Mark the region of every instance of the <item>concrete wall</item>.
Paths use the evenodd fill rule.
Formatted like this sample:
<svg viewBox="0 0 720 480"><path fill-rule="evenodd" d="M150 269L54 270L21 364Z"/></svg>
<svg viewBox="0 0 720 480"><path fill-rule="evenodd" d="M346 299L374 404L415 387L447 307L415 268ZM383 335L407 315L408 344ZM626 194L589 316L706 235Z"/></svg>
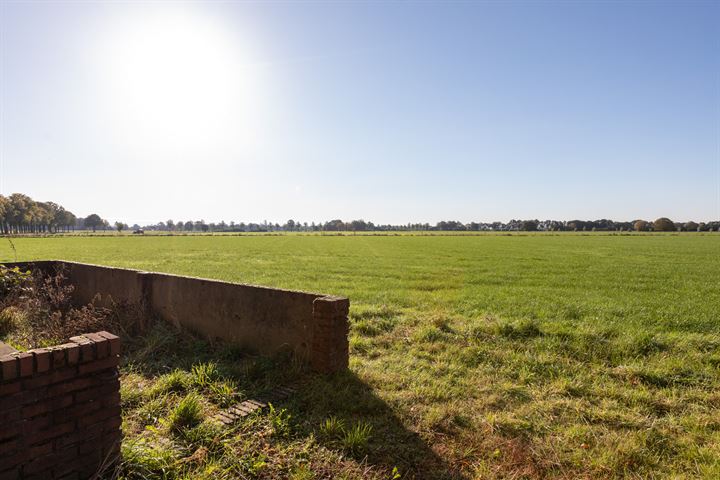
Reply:
<svg viewBox="0 0 720 480"><path fill-rule="evenodd" d="M71 338L70 343L0 356L0 479L32 479L89 478L104 468L111 472L114 462L119 458L121 437L121 417L118 369L120 342L118 337L106 332L97 332Z"/></svg>
<svg viewBox="0 0 720 480"><path fill-rule="evenodd" d="M104 305L114 302L125 302L139 305L151 316L162 319L179 327L184 327L210 339L219 339L237 344L257 353L270 355L282 350L290 351L309 362L317 372L330 372L348 368L348 316L349 301L345 298L189 277L61 261L26 262L18 265L50 271L61 267L75 288L73 294L78 304L86 304L94 299Z"/></svg>

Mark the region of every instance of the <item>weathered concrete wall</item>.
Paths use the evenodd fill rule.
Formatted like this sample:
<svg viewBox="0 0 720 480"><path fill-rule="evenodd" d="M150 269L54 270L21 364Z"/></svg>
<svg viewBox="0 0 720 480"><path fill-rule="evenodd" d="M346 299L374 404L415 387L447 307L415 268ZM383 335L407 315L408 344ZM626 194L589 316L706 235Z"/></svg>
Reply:
<svg viewBox="0 0 720 480"><path fill-rule="evenodd" d="M319 295L185 277L151 273L150 309L155 315L178 326L183 326L208 337L226 340L261 353L273 353L283 349L289 349L304 358L308 356L313 334L314 320L312 314L314 301Z"/></svg>
<svg viewBox="0 0 720 480"><path fill-rule="evenodd" d="M104 468L111 472L114 462L119 458L121 437L121 417L118 369L120 338L107 332L97 332L71 338L70 343L0 356L0 479L27 479L90 478Z"/></svg>
<svg viewBox="0 0 720 480"><path fill-rule="evenodd" d="M102 304L124 302L140 305L148 314L162 319L179 327L184 327L208 338L231 342L261 354L273 354L282 350L291 351L311 364L316 371L331 372L346 368L348 363L348 316L349 301L345 298L189 277L61 261L24 263L19 265L49 270L62 268L75 288L73 295L79 304L87 304L95 298Z"/></svg>

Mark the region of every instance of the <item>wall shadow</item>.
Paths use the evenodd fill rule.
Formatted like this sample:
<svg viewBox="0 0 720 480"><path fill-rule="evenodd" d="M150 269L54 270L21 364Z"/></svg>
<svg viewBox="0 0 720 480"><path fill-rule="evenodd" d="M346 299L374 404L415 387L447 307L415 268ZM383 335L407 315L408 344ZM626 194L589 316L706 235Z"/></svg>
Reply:
<svg viewBox="0 0 720 480"><path fill-rule="evenodd" d="M407 428L389 405L376 394L373 389L353 372L349 370L331 375L321 375L309 374L304 377L298 393L284 402L282 406L303 423L307 433L312 432L320 444L332 450L343 451L341 441L326 436L320 427L324 420L333 417L341 421L347 430L358 423L367 423L372 426L372 434L366 450L355 454L345 452L369 466L389 471L397 467L400 478L424 480L446 479L461 480L468 478L462 474L458 468L454 468L437 455L427 443L416 433Z"/></svg>
<svg viewBox="0 0 720 480"><path fill-rule="evenodd" d="M210 342L180 331L162 322L157 322L143 336L126 338L122 361L124 365L132 365L133 372L150 378L178 369L190 371L195 364L214 362L223 377L233 380L247 398L262 398L277 387L292 385L298 389L295 394L277 403L276 408L285 408L291 416L296 436L307 438L312 434L317 442L328 449L355 459L371 470L391 472L396 466L402 479L444 479L463 480L467 477L440 458L420 436L406 427L390 406L379 397L369 385L350 370L330 375L321 375L310 372L288 355L270 358L251 355L230 345ZM366 423L372 426L372 433L367 448L351 453L338 437L330 437L322 431L321 424L331 416L342 422L346 430L359 423Z"/></svg>

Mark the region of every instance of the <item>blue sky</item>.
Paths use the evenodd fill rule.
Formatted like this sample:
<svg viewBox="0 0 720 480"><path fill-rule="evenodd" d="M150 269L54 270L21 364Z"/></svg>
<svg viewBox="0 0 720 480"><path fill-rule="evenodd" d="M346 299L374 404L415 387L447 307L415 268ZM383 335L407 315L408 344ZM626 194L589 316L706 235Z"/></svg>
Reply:
<svg viewBox="0 0 720 480"><path fill-rule="evenodd" d="M475 220L606 218L621 220L667 216L677 221L720 219L720 4L716 2L464 2L460 3L204 2L112 2L4 2L1 7L2 193L24 192L39 200L55 200L80 215L96 212L107 218L143 223L163 220L308 221L361 218L381 223L434 222L442 219Z"/></svg>

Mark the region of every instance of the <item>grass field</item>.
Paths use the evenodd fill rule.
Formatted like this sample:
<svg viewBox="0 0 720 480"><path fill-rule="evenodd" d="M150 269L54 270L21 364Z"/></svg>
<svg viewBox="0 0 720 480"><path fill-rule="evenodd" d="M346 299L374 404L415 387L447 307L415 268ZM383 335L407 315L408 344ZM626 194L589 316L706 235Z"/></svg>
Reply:
<svg viewBox="0 0 720 480"><path fill-rule="evenodd" d="M300 395L288 403L286 415L268 414L242 425L225 444L236 450L238 466L234 474L249 478L527 478L553 477L720 478L720 235L563 235L459 236L297 236L70 237L14 239L18 259L64 259L342 295L351 298L351 372L331 378L313 378ZM155 381L163 369L139 372L126 368L128 406L142 403L143 372ZM138 428L136 415L126 420L125 431L143 427L175 412L182 396L168 397ZM351 439L332 435L334 421L350 426L372 428L368 444L354 448ZM189 447L167 462L193 466L182 458L198 451ZM211 455L191 475L227 460L212 460ZM15 259L9 247L2 247L1 260ZM152 359L152 345L135 350ZM209 362L209 346L198 354Z"/></svg>

